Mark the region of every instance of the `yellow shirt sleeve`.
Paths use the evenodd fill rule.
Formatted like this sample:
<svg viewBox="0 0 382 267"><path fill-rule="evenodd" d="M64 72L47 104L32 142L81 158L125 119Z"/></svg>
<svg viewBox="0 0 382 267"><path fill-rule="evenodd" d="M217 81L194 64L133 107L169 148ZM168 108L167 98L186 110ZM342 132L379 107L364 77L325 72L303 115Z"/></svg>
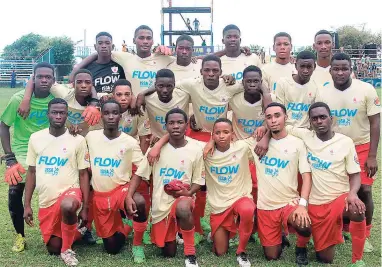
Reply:
<svg viewBox="0 0 382 267"><path fill-rule="evenodd" d="M138 142L137 142L133 145L132 150L132 163L136 165L138 167L144 158L144 156L139 146Z"/></svg>
<svg viewBox="0 0 382 267"><path fill-rule="evenodd" d="M79 170L82 170L87 168L90 167L90 158L87 145L85 138L83 138L83 139L76 149L78 149L76 154L77 162L77 166Z"/></svg>
<svg viewBox="0 0 382 267"><path fill-rule="evenodd" d="M56 83L51 87L50 92L54 97L59 98L66 99L70 94L74 93L75 88L69 88L68 86L61 84Z"/></svg>
<svg viewBox="0 0 382 267"><path fill-rule="evenodd" d="M29 140L28 146L28 150L27 154L26 163L28 166L36 166L37 154L35 151L32 142L33 144L33 139L32 136Z"/></svg>
<svg viewBox="0 0 382 267"><path fill-rule="evenodd" d="M380 105L380 101L375 89L370 85L367 89L366 99L367 111L367 116L372 116L376 114L380 113L381 109Z"/></svg>
<svg viewBox="0 0 382 267"><path fill-rule="evenodd" d="M125 69L124 64L125 66L133 55L129 53L123 52L113 52L112 51L111 56L112 61L113 61L120 65Z"/></svg>
<svg viewBox="0 0 382 267"><path fill-rule="evenodd" d="M231 96L229 97L233 97L234 95L244 91L244 89L243 85L241 81L236 81L236 83L232 85L226 86L228 94Z"/></svg>
<svg viewBox="0 0 382 267"><path fill-rule="evenodd" d="M354 143L350 140L348 141L351 141L348 148L350 148L348 154L347 154L345 159L346 163L346 172L349 174L360 173L361 171L357 154L356 152Z"/></svg>
<svg viewBox="0 0 382 267"><path fill-rule="evenodd" d="M299 138L303 140L304 140L304 136L305 137L312 132L311 131L305 128L301 128L290 126L292 125L287 125L286 127L287 133Z"/></svg>
<svg viewBox="0 0 382 267"><path fill-rule="evenodd" d="M306 173L310 173L311 171L310 166L307 159L307 150L303 142L301 142L298 150L299 154L299 171L301 174Z"/></svg>
<svg viewBox="0 0 382 267"><path fill-rule="evenodd" d="M139 176L144 180L148 181L150 180L150 176L152 172L152 168L149 163L146 156L144 156L135 174ZM146 154L147 155L150 150L151 149L149 149Z"/></svg>

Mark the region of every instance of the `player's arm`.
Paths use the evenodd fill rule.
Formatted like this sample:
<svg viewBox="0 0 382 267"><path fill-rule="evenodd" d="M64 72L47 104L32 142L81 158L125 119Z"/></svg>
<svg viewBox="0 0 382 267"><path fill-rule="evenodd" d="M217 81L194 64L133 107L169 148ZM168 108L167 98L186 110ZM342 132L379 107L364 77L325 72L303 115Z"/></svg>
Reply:
<svg viewBox="0 0 382 267"><path fill-rule="evenodd" d="M10 126L9 126L2 121L0 125L0 133L1 141L4 153L6 154L4 155L10 154L12 153L10 141Z"/></svg>
<svg viewBox="0 0 382 267"><path fill-rule="evenodd" d="M25 189L24 210L24 215L23 215L25 222L31 227L35 226L34 225L33 220L33 211L31 207L31 202L33 194L36 184L36 167L34 166L29 166L26 179Z"/></svg>
<svg viewBox="0 0 382 267"><path fill-rule="evenodd" d="M380 113L378 113L368 117L370 125L370 148L368 156L368 158L365 164L365 168L367 172L368 177L372 177L376 174L378 169L377 156L378 147L380 136Z"/></svg>
<svg viewBox="0 0 382 267"><path fill-rule="evenodd" d="M74 80L74 75L79 69L83 69L87 67L88 65L97 60L98 56L98 53L93 53L85 58L79 63L74 66L72 71L69 76L69 81L71 84Z"/></svg>
<svg viewBox="0 0 382 267"><path fill-rule="evenodd" d="M148 161L152 166L154 163L154 162L158 161L160 156L160 151L163 146L169 141L169 135L167 132L163 137L159 139L159 141L155 143L155 144L148 153L147 156Z"/></svg>
<svg viewBox="0 0 382 267"><path fill-rule="evenodd" d="M78 215L78 218L80 222L79 228L85 227L84 226L88 223L89 201L90 185L90 181L89 174L87 169L81 169L83 170L79 170L79 175L80 189L82 193L83 202L82 204L82 208Z"/></svg>

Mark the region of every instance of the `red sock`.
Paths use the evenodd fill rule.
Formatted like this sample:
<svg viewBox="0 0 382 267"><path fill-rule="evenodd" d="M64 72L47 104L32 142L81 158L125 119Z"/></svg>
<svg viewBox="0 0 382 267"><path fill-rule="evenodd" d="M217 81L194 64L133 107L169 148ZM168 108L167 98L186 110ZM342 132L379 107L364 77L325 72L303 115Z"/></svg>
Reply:
<svg viewBox="0 0 382 267"><path fill-rule="evenodd" d="M307 245L310 239L310 237L304 237L298 234L297 233L297 237L296 246L300 248L306 248Z"/></svg>
<svg viewBox="0 0 382 267"><path fill-rule="evenodd" d="M134 231L133 244L135 246L141 246L142 244L143 235L146 229L147 225L147 221L145 222L139 222L133 221L133 227Z"/></svg>
<svg viewBox="0 0 382 267"><path fill-rule="evenodd" d="M351 221L350 224L349 228L352 239L352 262L354 263L357 261L362 259L363 255L364 246L366 237L365 233L366 231L366 220L361 221L363 222L355 222Z"/></svg>
<svg viewBox="0 0 382 267"><path fill-rule="evenodd" d="M372 225L371 223L370 225L366 225L366 238L370 238Z"/></svg>
<svg viewBox="0 0 382 267"><path fill-rule="evenodd" d="M252 233L254 221L254 213L255 207L252 200L248 199L244 199L238 203L234 204L238 207L235 207L236 212L239 214L240 218L238 233L239 233L239 244L236 253L237 255L241 253L246 251L246 247Z"/></svg>
<svg viewBox="0 0 382 267"><path fill-rule="evenodd" d="M67 249L71 249L72 244L73 244L77 229L76 228L76 224L70 225L64 224L66 223L61 222L61 227L62 241L62 245L61 252L63 252L67 250Z"/></svg>
<svg viewBox="0 0 382 267"><path fill-rule="evenodd" d="M343 232L349 232L349 224L343 224Z"/></svg>
<svg viewBox="0 0 382 267"><path fill-rule="evenodd" d="M200 217L197 211L196 212L194 208L193 212L194 224L195 232L199 233L199 234L203 235L203 231L201 227L200 218Z"/></svg>
<svg viewBox="0 0 382 267"><path fill-rule="evenodd" d="M185 256L194 255L196 254L194 240L195 226L194 228L190 230L186 230L180 229L184 242L184 254Z"/></svg>
<svg viewBox="0 0 382 267"><path fill-rule="evenodd" d="M89 204L88 217L88 221L86 225L86 227L90 232L92 229L92 224L94 220L93 211L93 192L94 191L90 192L89 197Z"/></svg>

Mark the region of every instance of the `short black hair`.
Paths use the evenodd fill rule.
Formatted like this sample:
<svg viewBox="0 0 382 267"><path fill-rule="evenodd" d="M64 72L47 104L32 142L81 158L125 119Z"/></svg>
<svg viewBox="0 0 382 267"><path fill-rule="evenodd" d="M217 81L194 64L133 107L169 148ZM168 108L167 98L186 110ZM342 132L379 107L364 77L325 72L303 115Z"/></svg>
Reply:
<svg viewBox="0 0 382 267"><path fill-rule="evenodd" d="M268 108L273 107L280 107L283 111L285 115L287 113L286 108L283 104L277 102L273 102L269 104L264 110L264 113Z"/></svg>
<svg viewBox="0 0 382 267"><path fill-rule="evenodd" d="M134 36L135 38L139 30L147 30L151 31L151 32L153 36L153 31L149 26L145 25L139 25L141 26L137 27L134 33Z"/></svg>
<svg viewBox="0 0 382 267"><path fill-rule="evenodd" d="M237 26L233 24L228 24L230 25L225 26L223 30L223 37L225 33L230 30L236 30L240 33L238 34L241 34L241 32L238 26Z"/></svg>
<svg viewBox="0 0 382 267"><path fill-rule="evenodd" d="M74 81L77 75L82 73L89 74L92 80L93 76L92 74L89 70L85 69L80 69L76 71L74 75Z"/></svg>
<svg viewBox="0 0 382 267"><path fill-rule="evenodd" d="M112 40L113 39L111 34L107 32L99 32L96 36L96 41L99 37L104 36L108 37Z"/></svg>
<svg viewBox="0 0 382 267"><path fill-rule="evenodd" d="M290 43L292 43L292 39L290 35L291 34L289 34L285 32L280 32L276 34L273 39L274 39L274 44L276 40L276 38L281 37L287 37L289 39Z"/></svg>
<svg viewBox="0 0 382 267"><path fill-rule="evenodd" d="M53 74L54 77L54 71L55 73L53 65L49 64L51 63L45 62L41 62L39 63L38 63L34 66L33 71L35 73L37 69L42 68L50 68L52 70Z"/></svg>
<svg viewBox="0 0 382 267"><path fill-rule="evenodd" d="M182 34L184 35L179 36L176 41L176 47L180 41L189 41L193 47L194 45L194 41L192 37L188 35Z"/></svg>
<svg viewBox="0 0 382 267"><path fill-rule="evenodd" d="M300 59L311 59L315 62L316 61L316 57L314 53L310 51L306 50L299 52L296 58L296 62Z"/></svg>
<svg viewBox="0 0 382 267"><path fill-rule="evenodd" d="M67 101L63 100L65 99L59 98L55 98L51 100L48 104L48 111L49 111L52 105L57 104L62 104L66 106L68 109L68 105Z"/></svg>
<svg viewBox="0 0 382 267"><path fill-rule="evenodd" d="M256 66L252 65L248 66L244 69L243 74L243 79L247 73L250 72L258 72L261 78L262 76L262 72L260 68Z"/></svg>
<svg viewBox="0 0 382 267"><path fill-rule="evenodd" d="M229 124L233 129L233 126L232 121L226 118L218 118L214 123L213 128L215 128L215 126L217 123L221 123L221 122Z"/></svg>
<svg viewBox="0 0 382 267"><path fill-rule="evenodd" d="M156 75L156 79L161 78L173 78L175 81L175 76L173 72L169 69L159 69L161 70L157 71Z"/></svg>
<svg viewBox="0 0 382 267"><path fill-rule="evenodd" d="M208 55L203 58L202 63L202 67L203 67L205 62L210 61L214 61L218 62L220 69L222 66L221 59L218 57L212 54L210 55Z"/></svg>
<svg viewBox="0 0 382 267"><path fill-rule="evenodd" d="M129 86L132 90L132 86L131 84L128 80L124 79L120 79L116 81L113 86L113 91L112 89L113 93L115 89L117 86Z"/></svg>
<svg viewBox="0 0 382 267"><path fill-rule="evenodd" d="M313 109L320 107L324 107L327 111L330 117L331 115L331 111L329 107L326 103L322 102L316 102L312 104L309 108L308 113L309 117L311 117L311 114L310 114Z"/></svg>
<svg viewBox="0 0 382 267"><path fill-rule="evenodd" d="M172 114L179 114L183 115L183 116L186 124L188 121L188 117L187 115L182 109L178 108L174 108L167 112L167 113L165 117L165 122L167 125L168 119L168 117Z"/></svg>
<svg viewBox="0 0 382 267"><path fill-rule="evenodd" d="M119 113L121 113L121 109L122 109L120 104L115 100L114 99L110 99L102 103L101 107L101 111L103 111L106 104L114 104L118 105L119 109Z"/></svg>
<svg viewBox="0 0 382 267"><path fill-rule="evenodd" d="M317 32L314 37L315 38L319 35L321 35L326 34L331 36L332 38L332 36L331 32L330 32L326 30L321 30Z"/></svg>
<svg viewBox="0 0 382 267"><path fill-rule="evenodd" d="M349 63L351 68L352 63L351 65L351 60L350 56L344 53L336 53L332 56L331 61L330 63L332 64L334 60L347 60Z"/></svg>

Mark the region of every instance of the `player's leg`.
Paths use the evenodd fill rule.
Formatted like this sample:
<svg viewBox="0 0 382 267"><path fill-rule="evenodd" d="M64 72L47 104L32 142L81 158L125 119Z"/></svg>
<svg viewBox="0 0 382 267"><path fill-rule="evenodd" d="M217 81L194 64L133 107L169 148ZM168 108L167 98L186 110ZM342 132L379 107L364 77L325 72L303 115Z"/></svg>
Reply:
<svg viewBox="0 0 382 267"><path fill-rule="evenodd" d="M92 225L94 220L93 209L93 194L94 196L93 190L94 189L90 188L89 200L89 204L88 221L86 225L86 230L82 238L83 241L87 244L92 245L96 244L96 239L93 237L92 232Z"/></svg>
<svg viewBox="0 0 382 267"><path fill-rule="evenodd" d="M12 250L15 252L20 252L24 250L25 246L24 222L23 215L24 207L22 202L25 183L20 183L16 185L10 185L8 193L8 205L9 211L13 225L17 235Z"/></svg>
<svg viewBox="0 0 382 267"><path fill-rule="evenodd" d="M266 259L270 261L271 260L277 260L280 258L282 251L282 228L281 209L273 210L261 210L257 209L258 229L259 236L261 244L263 247L264 254Z"/></svg>
<svg viewBox="0 0 382 267"><path fill-rule="evenodd" d="M58 256L59 254L60 256L62 245L62 238L58 237L53 235L49 240L46 246L49 253L49 254Z"/></svg>
<svg viewBox="0 0 382 267"><path fill-rule="evenodd" d="M150 184L146 181L142 180L139 186L136 191L137 192L142 195L145 200L145 206L146 214L148 217L150 213L151 203ZM150 232L150 226L148 222L148 226L146 229L144 233L143 239L143 243L146 245L150 245L152 242L151 243Z"/></svg>
<svg viewBox="0 0 382 267"><path fill-rule="evenodd" d="M170 257L172 258L176 256L177 246L176 240L169 242L165 242L165 244L163 248L162 249L162 255L165 257Z"/></svg>
<svg viewBox="0 0 382 267"><path fill-rule="evenodd" d="M350 220L349 231L351 235L352 241L352 262L355 263L358 261L362 261L366 237L366 229L367 219L365 220L366 215L358 213L358 209L351 205L348 210L349 211L344 211L344 217L349 218Z"/></svg>
<svg viewBox="0 0 382 267"><path fill-rule="evenodd" d="M361 201L364 202L366 209L365 213L366 221L366 238L367 240L365 246L365 251L363 252L371 252L373 251L373 247L370 242L369 239L372 226L372 221L374 209L374 206L372 194L372 186L370 185L362 184L360 189L358 192L358 196ZM349 227L349 233L350 231L350 225Z"/></svg>
<svg viewBox="0 0 382 267"><path fill-rule="evenodd" d="M125 243L126 237L123 233L119 232L115 232L111 237L101 239L103 240L104 247L107 253L113 255L118 254L124 245Z"/></svg>
<svg viewBox="0 0 382 267"><path fill-rule="evenodd" d="M229 246L229 240L230 232L225 229L222 227L218 227L213 236L212 235L213 245L213 252L214 252L216 256L221 256L227 253Z"/></svg>

